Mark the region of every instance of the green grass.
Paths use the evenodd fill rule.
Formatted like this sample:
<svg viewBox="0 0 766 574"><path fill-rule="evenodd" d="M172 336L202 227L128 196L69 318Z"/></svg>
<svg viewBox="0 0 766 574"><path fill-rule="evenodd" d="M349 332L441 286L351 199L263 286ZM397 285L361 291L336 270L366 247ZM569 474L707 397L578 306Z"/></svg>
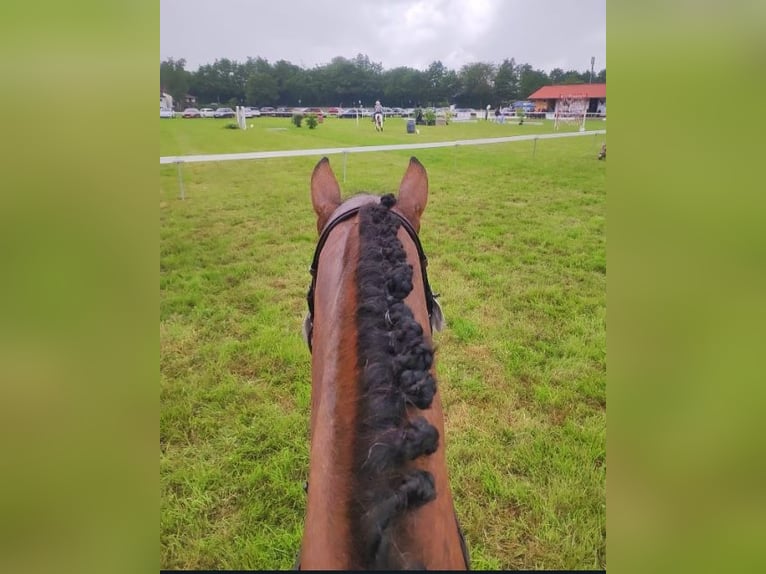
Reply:
<svg viewBox="0 0 766 574"><path fill-rule="evenodd" d="M211 153L230 153L273 150L304 149L366 145L379 145L445 141L542 133L552 133L554 123L549 120L529 120L543 125L526 124L521 126L509 121L502 125L491 122L454 122L447 126L418 126L419 134L406 134L406 118L390 118L386 120L384 132L376 132L370 120L360 118L359 124L353 119L327 118L313 130L295 127L289 118L258 117L247 120L254 127L246 130L224 129L235 120L209 118L160 120L160 156L166 156ZM585 125L588 130L605 129L607 123L602 120L588 120ZM576 127L565 125L559 131L576 131Z"/></svg>
<svg viewBox="0 0 766 574"><path fill-rule="evenodd" d="M415 151L429 173L430 195L420 235L429 260L429 279L443 306L449 327L436 336L438 378L445 410L447 454L456 507L469 544L475 569L605 569L606 326L605 163L595 159L604 136L539 141L533 155L533 142ZM300 335L316 231L309 195L309 177L318 157L189 164L183 167L186 201L180 201L176 166L160 166L160 383L161 567L171 569L290 569L299 548L305 507L302 483L307 478L310 395L310 356ZM312 132L304 128L271 133L225 130L213 120L161 121L162 154L278 149L410 140L402 130L359 135L352 120L330 120ZM361 190L377 193L396 191L412 151L348 155L344 197ZM449 133L449 139L513 133L513 126L471 124L421 129L421 133ZM342 159L330 158L342 181ZM287 124L289 120L258 119L254 122Z"/></svg>

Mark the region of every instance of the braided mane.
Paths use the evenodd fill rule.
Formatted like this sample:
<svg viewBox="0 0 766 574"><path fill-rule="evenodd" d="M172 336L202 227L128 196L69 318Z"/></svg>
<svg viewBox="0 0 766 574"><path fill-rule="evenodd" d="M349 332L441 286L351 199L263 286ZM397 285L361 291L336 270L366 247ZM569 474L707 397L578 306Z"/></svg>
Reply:
<svg viewBox="0 0 766 574"><path fill-rule="evenodd" d="M429 371L433 361L433 350L423 335L423 330L404 300L412 289L413 268L407 261L404 247L396 235L401 221L389 210L397 201L391 194L382 197L380 203L363 206L359 212L360 251L357 272L358 305L356 318L358 334L359 404L354 461L357 479L350 517L360 561L359 568L394 569L418 567L418 564L406 563L394 540L398 524L407 511L421 506L436 498L434 479L429 472L413 468L409 461L436 451L439 437L437 429L420 416L408 420L406 407L411 404L420 409L430 408L437 384Z"/></svg>

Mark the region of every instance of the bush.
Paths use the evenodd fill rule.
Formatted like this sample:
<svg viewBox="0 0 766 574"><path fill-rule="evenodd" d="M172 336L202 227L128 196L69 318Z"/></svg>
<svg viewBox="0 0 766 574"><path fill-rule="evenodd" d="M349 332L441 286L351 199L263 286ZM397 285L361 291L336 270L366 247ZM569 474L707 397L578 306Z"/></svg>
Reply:
<svg viewBox="0 0 766 574"><path fill-rule="evenodd" d="M429 109L425 112L424 116L425 122L426 120L426 125L435 125L436 121L436 115L434 110Z"/></svg>
<svg viewBox="0 0 766 574"><path fill-rule="evenodd" d="M299 128L300 128L302 123L303 117L303 115L299 114L294 114L291 120L294 125Z"/></svg>
<svg viewBox="0 0 766 574"><path fill-rule="evenodd" d="M239 127L237 123L229 123L224 126L225 129L239 129Z"/></svg>
<svg viewBox="0 0 766 574"><path fill-rule="evenodd" d="M306 117L306 123L310 130L311 129L315 129L318 123L318 121L316 115L312 114L311 114Z"/></svg>

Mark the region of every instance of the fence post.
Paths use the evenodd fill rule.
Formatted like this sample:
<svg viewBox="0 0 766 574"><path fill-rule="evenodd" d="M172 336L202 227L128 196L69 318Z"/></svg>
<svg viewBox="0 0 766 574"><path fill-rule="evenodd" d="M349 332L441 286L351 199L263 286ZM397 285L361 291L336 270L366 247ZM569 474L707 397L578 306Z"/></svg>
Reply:
<svg viewBox="0 0 766 574"><path fill-rule="evenodd" d="M180 199L183 200L185 199L185 192L183 183L182 166L183 161L177 160L176 161L178 174L178 178L180 190Z"/></svg>

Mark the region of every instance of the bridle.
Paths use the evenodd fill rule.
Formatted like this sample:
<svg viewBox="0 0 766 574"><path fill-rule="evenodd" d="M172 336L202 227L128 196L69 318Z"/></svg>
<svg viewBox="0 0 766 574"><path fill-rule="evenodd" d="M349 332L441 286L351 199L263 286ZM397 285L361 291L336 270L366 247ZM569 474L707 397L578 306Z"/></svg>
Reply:
<svg viewBox="0 0 766 574"><path fill-rule="evenodd" d="M324 226L316 247L310 270L312 278L307 295L308 310L309 310L307 330L306 334L309 350L312 351L313 320L314 314L314 297L319 259L323 248L333 230L341 223L350 219L355 216L363 206L381 201L379 196L368 196L368 201L360 202L348 201L336 209L328 223ZM427 268L428 260L424 252L417 233L410 222L402 215L393 209L389 212L396 216L416 246L420 263L422 280L424 288L426 304L430 326L432 319L436 295L432 293L427 274Z"/></svg>

